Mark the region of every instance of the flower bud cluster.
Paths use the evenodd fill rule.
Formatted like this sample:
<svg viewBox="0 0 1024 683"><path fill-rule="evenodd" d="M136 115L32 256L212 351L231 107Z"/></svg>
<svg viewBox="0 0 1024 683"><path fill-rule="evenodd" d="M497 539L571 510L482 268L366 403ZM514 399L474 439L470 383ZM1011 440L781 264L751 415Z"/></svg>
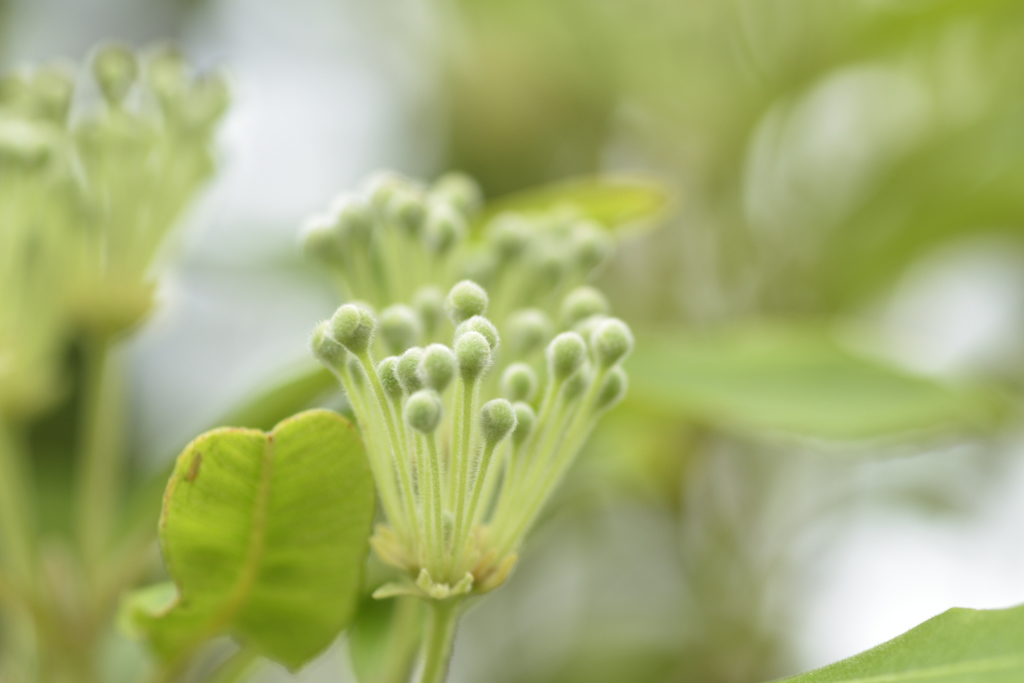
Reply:
<svg viewBox="0 0 1024 683"><path fill-rule="evenodd" d="M346 391L365 440L387 521L371 539L379 558L405 572L406 580L380 588L378 597L406 593L440 600L466 593L484 593L503 583L513 568L521 542L577 454L599 417L624 396L627 378L620 364L634 346L628 325L609 315L607 303L593 288L579 287L562 298L559 333L545 313L532 309L511 317L502 332L487 316L492 299L481 285L465 279L431 302L428 315L439 305L447 322L433 321L435 332L446 340L419 346L429 324L421 306L392 305L377 315L367 305L347 303L316 328L310 341L314 355L338 377Z"/></svg>
<svg viewBox="0 0 1024 683"><path fill-rule="evenodd" d="M216 73L196 75L178 52L166 47L139 54L124 46L111 44L98 48L84 68L68 62L15 70L0 77L0 198L5 218L0 233L0 409L25 410L51 395L61 349L73 332L109 337L136 324L152 308L152 263L161 243L200 186L213 172L211 144L215 126L229 104L225 77Z"/></svg>
<svg viewBox="0 0 1024 683"><path fill-rule="evenodd" d="M508 315L521 308L538 308L553 317L559 314L555 307L567 293L583 283L610 255L613 245L606 231L596 224L560 210L541 215L504 213L489 218L483 214L481 191L472 179L460 173L447 174L428 186L392 173L383 173L368 179L361 192L339 196L328 211L309 220L302 233L302 245L308 257L322 265L332 277L345 301L363 300L380 309L396 302L409 302L421 314L422 332L426 340L441 341L435 334L443 313L443 295L457 281L469 279L485 287L490 294L490 319L503 323ZM597 301L588 296L570 306L577 315L597 313L602 299L597 293ZM465 319L478 315L467 307Z"/></svg>

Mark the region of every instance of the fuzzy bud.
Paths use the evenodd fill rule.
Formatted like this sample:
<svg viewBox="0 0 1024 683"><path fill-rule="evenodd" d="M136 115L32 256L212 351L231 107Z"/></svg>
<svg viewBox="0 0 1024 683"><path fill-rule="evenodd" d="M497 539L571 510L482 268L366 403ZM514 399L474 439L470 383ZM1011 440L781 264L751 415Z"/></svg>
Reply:
<svg viewBox="0 0 1024 683"><path fill-rule="evenodd" d="M424 234L428 248L437 255L445 255L461 240L468 230L464 218L454 207L444 203L438 203L431 207L427 216Z"/></svg>
<svg viewBox="0 0 1024 683"><path fill-rule="evenodd" d="M427 212L422 196L411 187L402 187L393 192L387 202L386 212L389 220L410 235L418 235L423 225Z"/></svg>
<svg viewBox="0 0 1024 683"><path fill-rule="evenodd" d="M379 322L379 332L385 347L390 354L399 354L418 343L422 333L420 321L414 310L404 304L396 304L382 311Z"/></svg>
<svg viewBox="0 0 1024 683"><path fill-rule="evenodd" d="M444 344L430 344L424 351L419 364L419 375L424 385L438 392L443 392L453 379L457 368L456 358L454 352Z"/></svg>
<svg viewBox="0 0 1024 683"><path fill-rule="evenodd" d="M314 328L310 338L310 348L314 357L329 368L340 369L347 359L348 353L342 345L330 335L330 321L324 320Z"/></svg>
<svg viewBox="0 0 1024 683"><path fill-rule="evenodd" d="M532 368L524 363L515 363L506 368L501 379L501 390L505 397L514 402L529 401L533 398L537 385L537 377Z"/></svg>
<svg viewBox="0 0 1024 683"><path fill-rule="evenodd" d="M601 367L608 368L624 359L632 350L634 343L634 339L630 329L625 323L618 319L611 318L602 321L593 331L590 338L595 359Z"/></svg>
<svg viewBox="0 0 1024 683"><path fill-rule="evenodd" d="M410 183L408 179L396 173L388 171L373 173L365 182L366 193L372 206L382 214L386 211L391 198L397 193L409 187Z"/></svg>
<svg viewBox="0 0 1024 683"><path fill-rule="evenodd" d="M514 444L518 446L521 445L529 438L533 431L536 423L536 415L532 407L528 404L524 402L515 402L514 407L516 414L516 427L512 436Z"/></svg>
<svg viewBox="0 0 1024 683"><path fill-rule="evenodd" d="M574 231L572 241L576 260L584 274L590 273L607 259L614 247L612 239L601 226L591 221L583 221L577 225Z"/></svg>
<svg viewBox="0 0 1024 683"><path fill-rule="evenodd" d="M469 319L464 321L458 325L455 331L454 338L457 339L464 334L471 331L477 332L484 336L490 346L492 352L495 352L500 342L500 338L497 329L489 320L482 316L476 315Z"/></svg>
<svg viewBox="0 0 1024 683"><path fill-rule="evenodd" d="M398 380L404 392L409 395L423 388L423 383L418 371L423 354L423 350L417 347L413 347L405 351L398 360L397 369Z"/></svg>
<svg viewBox="0 0 1024 683"><path fill-rule="evenodd" d="M544 347L552 335L552 325L547 315L537 309L523 309L511 315L506 326L508 344L514 357L525 358Z"/></svg>
<svg viewBox="0 0 1024 683"><path fill-rule="evenodd" d="M301 239L303 250L308 258L316 262L327 265L335 265L341 263L343 259L343 253L341 243L333 223L324 216L314 216L307 221L302 230Z"/></svg>
<svg viewBox="0 0 1024 683"><path fill-rule="evenodd" d="M469 383L474 381L486 371L491 361L491 350L486 338L478 332L470 331L461 336L455 343L455 353L460 375L465 382Z"/></svg>
<svg viewBox="0 0 1024 683"><path fill-rule="evenodd" d="M613 407L625 396L628 386L627 376L625 372L622 368L617 366L611 369L606 377L598 394L595 406L595 411L602 411L607 410Z"/></svg>
<svg viewBox="0 0 1024 683"><path fill-rule="evenodd" d="M102 47L95 53L92 63L93 73L104 97L108 103L116 105L122 102L131 88L138 74L138 63L134 54L128 47L115 44L110 44Z"/></svg>
<svg viewBox="0 0 1024 683"><path fill-rule="evenodd" d="M379 377L384 392L391 401L396 401L400 400L403 394L403 390L397 374L398 358L394 356L390 356L380 361L377 366L376 371Z"/></svg>
<svg viewBox="0 0 1024 683"><path fill-rule="evenodd" d="M331 211L334 216L334 221L340 233L347 235L353 244L364 245L368 242L373 230L374 222L372 210L365 200L355 195L342 195L333 201Z"/></svg>
<svg viewBox="0 0 1024 683"><path fill-rule="evenodd" d="M586 358L586 345L581 336L574 332L565 332L556 336L549 345L547 349L547 355L549 371L553 379L557 381L563 381L567 379L581 367Z"/></svg>
<svg viewBox="0 0 1024 683"><path fill-rule="evenodd" d="M455 172L450 172L438 178L432 189L432 195L436 198L452 204L465 215L470 216L476 214L483 206L483 194L478 184L469 176L463 173Z"/></svg>
<svg viewBox="0 0 1024 683"><path fill-rule="evenodd" d="M440 423L443 415L443 403L438 393L430 389L424 389L416 392L409 397L404 407L403 415L407 424L414 429L422 433L427 434L434 432Z"/></svg>
<svg viewBox="0 0 1024 683"><path fill-rule="evenodd" d="M488 226L488 237L497 258L500 262L512 261L521 255L529 243L532 231L530 221L519 214L502 214L493 220Z"/></svg>
<svg viewBox="0 0 1024 683"><path fill-rule="evenodd" d="M585 363L578 371L574 373L566 380L562 390L562 399L567 403L571 403L581 396L592 380L592 373L590 370L589 365Z"/></svg>
<svg viewBox="0 0 1024 683"><path fill-rule="evenodd" d="M494 399L484 404L480 412L480 422L481 430L487 445L492 446L500 442L509 436L515 428L517 423L517 414L511 403L504 399Z"/></svg>
<svg viewBox="0 0 1024 683"><path fill-rule="evenodd" d="M603 294L595 288L587 286L581 286L570 292L563 300L560 313L560 320L563 328L570 329L580 322L590 317L608 315L610 308L609 303Z"/></svg>
<svg viewBox="0 0 1024 683"><path fill-rule="evenodd" d="M372 314L364 308L355 304L345 304L338 309L330 320L331 332L332 336L347 349L351 352L358 355L367 351L376 328L376 322Z"/></svg>
<svg viewBox="0 0 1024 683"><path fill-rule="evenodd" d="M434 334L444 315L444 295L437 287L427 286L418 290L414 296L412 304L414 309L419 315L425 333L428 338Z"/></svg>
<svg viewBox="0 0 1024 683"><path fill-rule="evenodd" d="M474 316L484 314L488 304L488 296L484 289L470 280L463 280L455 285L450 291L445 302L446 311L453 324L458 324Z"/></svg>

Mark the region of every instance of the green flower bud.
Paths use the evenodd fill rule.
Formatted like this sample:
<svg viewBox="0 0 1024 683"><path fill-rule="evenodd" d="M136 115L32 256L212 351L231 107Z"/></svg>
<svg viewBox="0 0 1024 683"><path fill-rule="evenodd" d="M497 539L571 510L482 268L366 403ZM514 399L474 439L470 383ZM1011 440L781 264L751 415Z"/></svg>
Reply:
<svg viewBox="0 0 1024 683"><path fill-rule="evenodd" d="M92 67L94 76L106 101L110 104L117 105L123 101L131 88L138 74L138 63L133 52L126 46L114 44L108 44L98 49L92 58Z"/></svg>
<svg viewBox="0 0 1024 683"><path fill-rule="evenodd" d="M376 321L371 313L359 305L350 303L342 306L337 310L330 320L332 336L347 349L351 352L358 355L365 352L369 346L376 328Z"/></svg>
<svg viewBox="0 0 1024 683"><path fill-rule="evenodd" d="M75 84L73 68L62 64L54 64L36 69L32 83L32 91L37 103L36 107L41 115L51 121L61 125L66 121L73 97Z"/></svg>
<svg viewBox="0 0 1024 683"><path fill-rule="evenodd" d="M445 302L446 311L451 321L456 325L474 316L484 314L488 304L488 296L484 289L470 280L463 280L455 285L450 291Z"/></svg>
<svg viewBox="0 0 1024 683"><path fill-rule="evenodd" d="M516 427L512 436L514 444L518 446L524 443L532 433L536 422L536 415L533 409L529 404L522 402L517 402L513 404L516 414Z"/></svg>
<svg viewBox="0 0 1024 683"><path fill-rule="evenodd" d="M444 315L444 295L437 287L429 286L416 291L412 303L413 307L417 312L423 325L424 331L428 338L434 335L441 320Z"/></svg>
<svg viewBox="0 0 1024 683"><path fill-rule="evenodd" d="M419 367L419 374L423 384L438 392L443 392L453 379L457 368L455 353L448 347L442 344L431 344L424 350Z"/></svg>
<svg viewBox="0 0 1024 683"><path fill-rule="evenodd" d="M438 393L430 389L423 389L412 394L406 402L403 413L406 423L414 429L422 433L427 434L434 432L440 423L443 415L443 403Z"/></svg>
<svg viewBox="0 0 1024 683"><path fill-rule="evenodd" d="M509 436L515 428L517 423L517 413L509 401L498 398L485 403L480 412L480 422L481 430L487 445L492 446L500 442Z"/></svg>
<svg viewBox="0 0 1024 683"><path fill-rule="evenodd" d="M419 234L426 218L427 210L423 199L418 192L414 191L410 186L394 190L387 201L386 212L389 220L410 235L414 236Z"/></svg>
<svg viewBox="0 0 1024 683"><path fill-rule="evenodd" d="M590 338L595 359L601 367L608 368L624 359L632 350L634 343L634 339L629 327L619 319L611 318L602 321L593 331Z"/></svg>
<svg viewBox="0 0 1024 683"><path fill-rule="evenodd" d="M580 397L589 385L592 379L592 373L585 362L578 371L574 373L566 380L562 390L562 397L565 402L570 403Z"/></svg>
<svg viewBox="0 0 1024 683"><path fill-rule="evenodd" d="M496 271L496 264L492 255L485 253L478 253L461 262L461 277L466 280L482 285L484 288L493 282Z"/></svg>
<svg viewBox="0 0 1024 683"><path fill-rule="evenodd" d="M390 400L395 401L400 400L403 394L403 389L399 380L397 369L399 359L394 356L389 356L378 363L376 370L385 393Z"/></svg>
<svg viewBox="0 0 1024 683"><path fill-rule="evenodd" d="M330 321L326 320L318 324L314 329L310 338L310 349L315 358L329 368L340 369L348 356L346 349L335 339L331 336Z"/></svg>
<svg viewBox="0 0 1024 683"><path fill-rule="evenodd" d="M519 358L527 357L544 347L552 335L552 325L547 315L538 309L525 309L516 312L511 315L506 326L507 332L506 338L513 356Z"/></svg>
<svg viewBox="0 0 1024 683"><path fill-rule="evenodd" d="M301 239L303 250L310 260L327 265L339 265L343 260L342 246L332 221L323 216L312 216L305 224L301 233Z"/></svg>
<svg viewBox="0 0 1024 683"><path fill-rule="evenodd" d="M179 50L172 46L162 46L150 54L147 60L145 74L147 82L166 112L184 95L189 79L189 70L187 62Z"/></svg>
<svg viewBox="0 0 1024 683"><path fill-rule="evenodd" d="M484 336L490 346L492 352L495 352L500 342L500 338L496 327L486 318L480 315L476 315L471 318L460 323L455 330L454 338L457 339L464 334L470 331L474 331L479 333Z"/></svg>
<svg viewBox="0 0 1024 683"><path fill-rule="evenodd" d="M501 380L501 390L505 397L514 402L531 401L537 388L537 375L530 366L524 363L514 363L507 367L503 373Z"/></svg>
<svg viewBox="0 0 1024 683"><path fill-rule="evenodd" d="M566 380L582 366L586 358L586 345L581 336L574 332L565 332L556 336L549 345L547 349L547 355L549 372L554 380L561 381Z"/></svg>
<svg viewBox="0 0 1024 683"><path fill-rule="evenodd" d="M613 251L614 245L612 238L601 226L591 221L583 221L576 226L573 232L572 240L575 259L584 274L589 273L603 263Z"/></svg>
<svg viewBox="0 0 1024 683"><path fill-rule="evenodd" d="M379 320L379 332L385 347L390 354L399 354L418 343L422 333L422 328L419 318L411 308L402 304L396 304L382 311Z"/></svg>
<svg viewBox="0 0 1024 683"><path fill-rule="evenodd" d="M423 349L417 347L413 347L405 351L398 360L397 369L398 380L403 390L408 396L423 388L423 382L418 372L423 353Z"/></svg>
<svg viewBox="0 0 1024 683"><path fill-rule="evenodd" d="M468 383L476 380L486 371L491 361L491 353L490 346L485 337L478 332L470 331L460 337L456 340L454 349L458 365L459 372L464 381Z"/></svg>
<svg viewBox="0 0 1024 683"><path fill-rule="evenodd" d="M603 294L595 288L587 286L582 286L575 289L566 296L562 303L560 314L560 320L563 328L572 329L577 323L593 316L607 315L610 309L609 303Z"/></svg>
<svg viewBox="0 0 1024 683"><path fill-rule="evenodd" d="M364 246L368 243L374 227L374 218L370 206L360 197L353 195L342 195L334 200L331 207L331 212L334 217L334 221L340 233L346 235L353 244Z"/></svg>
<svg viewBox="0 0 1024 683"><path fill-rule="evenodd" d="M227 110L230 103L230 95L227 78L223 73L212 72L196 79L188 91L186 105L186 124L195 130L199 130L212 124L219 120Z"/></svg>
<svg viewBox="0 0 1024 683"><path fill-rule="evenodd" d="M499 261L503 263L511 261L519 257L524 251L529 243L533 231L532 226L528 219L518 214L502 214L489 223L487 231L489 241Z"/></svg>
<svg viewBox="0 0 1024 683"><path fill-rule="evenodd" d="M628 382L626 373L619 365L610 370L606 377L598 394L595 406L595 411L602 411L607 410L613 407L625 396L628 386Z"/></svg>
<svg viewBox="0 0 1024 683"><path fill-rule="evenodd" d="M437 179L431 191L432 196L453 205L466 216L475 215L483 207L483 194L478 184L468 175L458 172L450 172Z"/></svg>
<svg viewBox="0 0 1024 683"><path fill-rule="evenodd" d="M568 261L572 255L562 246L550 245L545 247L541 253L535 256L532 264L537 286L542 292L557 285L563 278L569 267Z"/></svg>
<svg viewBox="0 0 1024 683"><path fill-rule="evenodd" d="M386 213L389 202L396 193L408 188L411 184L409 180L399 174L388 171L371 174L364 184L371 205L382 215Z"/></svg>
<svg viewBox="0 0 1024 683"><path fill-rule="evenodd" d="M429 210L424 231L427 246L434 253L438 255L446 254L461 240L468 230L465 220L461 214L451 206L447 204L435 204Z"/></svg>

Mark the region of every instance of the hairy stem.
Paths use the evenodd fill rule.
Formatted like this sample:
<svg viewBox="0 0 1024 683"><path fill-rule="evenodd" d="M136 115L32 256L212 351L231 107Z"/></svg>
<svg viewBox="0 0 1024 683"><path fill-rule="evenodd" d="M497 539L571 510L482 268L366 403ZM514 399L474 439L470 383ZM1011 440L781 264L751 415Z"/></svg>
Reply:
<svg viewBox="0 0 1024 683"><path fill-rule="evenodd" d="M458 601L454 599L440 601L431 601L424 647L423 666L419 683L442 683L446 680L449 663L452 653L458 618Z"/></svg>

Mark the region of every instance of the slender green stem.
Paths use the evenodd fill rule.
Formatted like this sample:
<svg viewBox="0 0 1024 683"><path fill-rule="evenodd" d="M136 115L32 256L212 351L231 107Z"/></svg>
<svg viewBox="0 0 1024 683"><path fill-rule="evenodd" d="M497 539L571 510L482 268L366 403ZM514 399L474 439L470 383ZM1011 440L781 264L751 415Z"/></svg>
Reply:
<svg viewBox="0 0 1024 683"><path fill-rule="evenodd" d="M422 636L422 600L411 597L394 597L395 602L391 624L383 651L388 653L379 675L373 679L378 683L408 683Z"/></svg>
<svg viewBox="0 0 1024 683"><path fill-rule="evenodd" d="M475 410L475 403L477 382L467 384L461 383L464 393L462 403L461 433L456 433L455 437L459 440L458 479L456 486L456 499L454 503L455 520L451 561L453 570L462 550L458 542L463 536L463 528L466 523L465 510L468 485L469 462L471 458L472 417Z"/></svg>
<svg viewBox="0 0 1024 683"><path fill-rule="evenodd" d="M485 446L474 481L472 493L466 513L464 523L461 528L461 535L456 535L456 542L452 549L456 559L456 566L460 563L464 554L484 486L491 460L497 444L489 441Z"/></svg>
<svg viewBox="0 0 1024 683"><path fill-rule="evenodd" d="M5 563L17 588L24 588L33 582L34 551L33 546L32 517L28 503L31 486L24 470L25 463L4 419L0 416L0 545Z"/></svg>
<svg viewBox="0 0 1024 683"><path fill-rule="evenodd" d="M446 680L450 658L452 654L458 618L458 601L454 599L440 601L430 601L430 611L424 647L423 666L419 683L442 683Z"/></svg>
<svg viewBox="0 0 1024 683"><path fill-rule="evenodd" d="M427 454L427 465L429 489L426 493L423 502L424 507L430 506L428 537L428 543L430 547L432 569L435 574L442 570L444 538L443 530L442 507L440 479L440 463L435 434L429 434L421 438L426 442Z"/></svg>

